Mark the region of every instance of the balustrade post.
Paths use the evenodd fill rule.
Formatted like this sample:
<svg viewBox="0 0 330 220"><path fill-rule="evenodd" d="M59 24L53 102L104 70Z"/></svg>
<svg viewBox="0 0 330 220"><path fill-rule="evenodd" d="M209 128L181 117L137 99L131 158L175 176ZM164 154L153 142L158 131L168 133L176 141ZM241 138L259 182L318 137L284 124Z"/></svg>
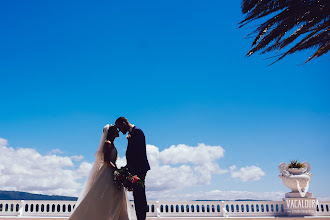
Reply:
<svg viewBox="0 0 330 220"><path fill-rule="evenodd" d="M157 218L160 218L160 212L161 214L160 209L159 201L156 201L156 206Z"/></svg>
<svg viewBox="0 0 330 220"><path fill-rule="evenodd" d="M219 210L222 210L222 216L224 217L228 217L228 214L227 213L225 201L221 201L222 205L222 209Z"/></svg>
<svg viewBox="0 0 330 220"><path fill-rule="evenodd" d="M25 204L25 201L23 200L21 200L20 205L21 206L19 210L19 214L18 217L22 217L23 216L25 211L25 206L24 208Z"/></svg>

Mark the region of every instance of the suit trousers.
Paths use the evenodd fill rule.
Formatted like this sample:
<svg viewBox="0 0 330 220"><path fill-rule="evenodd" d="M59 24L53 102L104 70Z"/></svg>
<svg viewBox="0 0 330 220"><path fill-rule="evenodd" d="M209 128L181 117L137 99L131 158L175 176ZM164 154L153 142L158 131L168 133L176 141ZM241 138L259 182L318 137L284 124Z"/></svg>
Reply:
<svg viewBox="0 0 330 220"><path fill-rule="evenodd" d="M133 192L134 201L135 209L137 217L137 220L144 220L146 219L147 203L145 192L145 187L143 187L135 186ZM146 173L143 173L137 176L140 178L144 183L145 181Z"/></svg>

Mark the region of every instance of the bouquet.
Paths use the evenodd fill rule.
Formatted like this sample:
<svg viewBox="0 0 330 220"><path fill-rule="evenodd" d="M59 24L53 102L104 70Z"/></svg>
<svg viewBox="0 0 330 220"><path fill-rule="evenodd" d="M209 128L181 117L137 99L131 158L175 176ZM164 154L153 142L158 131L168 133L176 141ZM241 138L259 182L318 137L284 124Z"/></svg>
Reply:
<svg viewBox="0 0 330 220"><path fill-rule="evenodd" d="M129 172L127 167L123 167L119 169L117 167L114 172L114 180L117 185L118 188L121 189L121 187L125 187L128 191L133 191L134 186L143 187L145 187L143 181L138 177L136 175L134 176Z"/></svg>

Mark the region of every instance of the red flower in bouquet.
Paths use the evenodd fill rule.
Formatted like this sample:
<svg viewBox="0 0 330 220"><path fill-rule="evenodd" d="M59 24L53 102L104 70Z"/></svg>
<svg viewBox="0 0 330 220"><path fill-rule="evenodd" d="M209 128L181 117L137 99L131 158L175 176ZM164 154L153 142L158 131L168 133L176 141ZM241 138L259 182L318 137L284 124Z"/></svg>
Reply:
<svg viewBox="0 0 330 220"><path fill-rule="evenodd" d="M114 180L117 185L118 188L121 189L121 187L125 187L128 191L132 191L134 190L134 186L142 187L146 187L144 185L144 183L138 176L134 175L134 176L129 172L127 167L123 167L119 169L116 169L114 172Z"/></svg>
<svg viewBox="0 0 330 220"><path fill-rule="evenodd" d="M132 176L131 181L133 184L137 182L140 178L135 175L136 176Z"/></svg>

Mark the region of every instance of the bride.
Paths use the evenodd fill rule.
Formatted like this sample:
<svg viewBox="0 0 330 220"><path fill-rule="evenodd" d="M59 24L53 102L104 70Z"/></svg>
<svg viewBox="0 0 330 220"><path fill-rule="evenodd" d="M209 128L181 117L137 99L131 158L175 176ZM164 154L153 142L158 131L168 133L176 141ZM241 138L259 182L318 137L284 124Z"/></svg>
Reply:
<svg viewBox="0 0 330 220"><path fill-rule="evenodd" d="M90 172L89 176L86 181L84 188L79 197L74 210L69 220L136 220L136 214L127 197L124 187L119 189L114 181L113 175L114 167L110 165L115 163L118 156L117 150L113 143L115 138L120 136L116 126L112 125L106 125L104 128L99 146L95 154L96 159Z"/></svg>

